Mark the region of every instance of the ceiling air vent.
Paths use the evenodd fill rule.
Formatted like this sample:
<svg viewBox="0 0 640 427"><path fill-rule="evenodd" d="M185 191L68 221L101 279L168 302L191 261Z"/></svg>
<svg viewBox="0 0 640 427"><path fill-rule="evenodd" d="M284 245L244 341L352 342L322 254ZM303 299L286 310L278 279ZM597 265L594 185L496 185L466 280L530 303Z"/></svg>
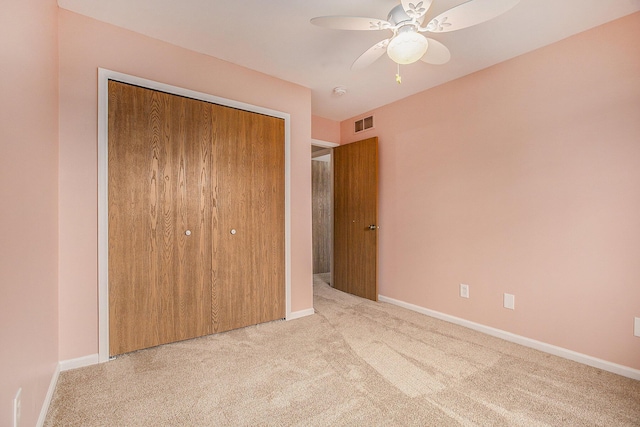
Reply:
<svg viewBox="0 0 640 427"><path fill-rule="evenodd" d="M355 121L354 124L355 133L357 133L373 128L373 116L369 116L359 120Z"/></svg>

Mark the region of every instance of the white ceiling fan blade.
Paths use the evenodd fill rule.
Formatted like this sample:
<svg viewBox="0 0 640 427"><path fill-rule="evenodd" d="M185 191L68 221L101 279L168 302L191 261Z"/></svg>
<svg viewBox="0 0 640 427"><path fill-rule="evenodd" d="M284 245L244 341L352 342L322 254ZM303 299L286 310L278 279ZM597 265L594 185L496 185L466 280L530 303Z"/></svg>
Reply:
<svg viewBox="0 0 640 427"><path fill-rule="evenodd" d="M465 28L487 21L504 13L519 3L519 0L470 0L444 12L432 19L426 27L426 31L435 32L449 32Z"/></svg>
<svg viewBox="0 0 640 427"><path fill-rule="evenodd" d="M406 14L411 18L419 19L426 14L430 7L433 0L401 0L402 6Z"/></svg>
<svg viewBox="0 0 640 427"><path fill-rule="evenodd" d="M382 56L386 52L388 44L391 39L387 39L377 43L370 48L366 51L358 58L354 62L351 67L352 70L357 70L362 69L370 65Z"/></svg>
<svg viewBox="0 0 640 427"><path fill-rule="evenodd" d="M324 17L318 17L311 19L311 23L318 26L334 29L347 30L380 30L390 28L393 26L387 21L375 18L344 16L326 16Z"/></svg>
<svg viewBox="0 0 640 427"><path fill-rule="evenodd" d="M430 64L437 65L441 65L447 63L451 57L449 49L444 45L438 41L427 37L428 42L428 46L427 51L420 59L422 61Z"/></svg>

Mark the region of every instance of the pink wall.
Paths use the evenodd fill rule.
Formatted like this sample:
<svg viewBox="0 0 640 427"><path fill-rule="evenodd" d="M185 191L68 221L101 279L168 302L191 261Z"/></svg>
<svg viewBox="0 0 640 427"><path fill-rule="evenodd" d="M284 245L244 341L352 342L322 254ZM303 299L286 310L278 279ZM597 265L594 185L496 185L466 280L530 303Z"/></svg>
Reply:
<svg viewBox="0 0 640 427"><path fill-rule="evenodd" d="M12 402L18 389L22 388L22 426L32 426L36 423L58 361L57 305L58 243L57 237L58 103L57 75L58 71L57 46L57 5L55 0L10 0L3 3L0 18L0 52L2 76L0 83L0 221L0 343L0 426L12 426Z"/></svg>
<svg viewBox="0 0 640 427"><path fill-rule="evenodd" d="M340 143L340 131L341 133L340 123L326 118L314 115L311 120L312 128L311 134L313 139L335 143Z"/></svg>
<svg viewBox="0 0 640 427"><path fill-rule="evenodd" d="M380 294L640 370L640 338L633 336L633 317L640 317L640 48L640 12L541 49L373 111L377 128L365 134L352 135L352 119L341 123L341 143L377 135L380 139ZM502 293L515 294L515 311L502 308ZM459 283L470 284L470 299L459 298Z"/></svg>
<svg viewBox="0 0 640 427"><path fill-rule="evenodd" d="M284 112L291 114L292 252L292 312L312 308L311 207L311 177L309 157L311 129L311 95L308 89L204 55L156 40L61 9L59 15L60 59L60 360L66 360L98 353L97 249L97 67L103 68Z"/></svg>

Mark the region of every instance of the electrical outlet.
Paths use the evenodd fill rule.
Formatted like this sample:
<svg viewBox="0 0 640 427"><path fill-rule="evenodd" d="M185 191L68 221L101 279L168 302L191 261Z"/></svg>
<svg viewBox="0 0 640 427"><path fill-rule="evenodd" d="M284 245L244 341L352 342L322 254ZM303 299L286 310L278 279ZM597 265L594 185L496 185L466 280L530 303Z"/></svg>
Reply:
<svg viewBox="0 0 640 427"><path fill-rule="evenodd" d="M19 427L20 423L21 411L21 388L19 388L13 401L13 427Z"/></svg>
<svg viewBox="0 0 640 427"><path fill-rule="evenodd" d="M639 317L635 317L634 320L634 336L639 337L640 337L640 319Z"/></svg>
<svg viewBox="0 0 640 427"><path fill-rule="evenodd" d="M464 298L469 298L469 285L465 284L460 284L460 296Z"/></svg>
<svg viewBox="0 0 640 427"><path fill-rule="evenodd" d="M504 293L504 300L503 298L504 307L508 309L514 310L515 308L515 296L511 294Z"/></svg>

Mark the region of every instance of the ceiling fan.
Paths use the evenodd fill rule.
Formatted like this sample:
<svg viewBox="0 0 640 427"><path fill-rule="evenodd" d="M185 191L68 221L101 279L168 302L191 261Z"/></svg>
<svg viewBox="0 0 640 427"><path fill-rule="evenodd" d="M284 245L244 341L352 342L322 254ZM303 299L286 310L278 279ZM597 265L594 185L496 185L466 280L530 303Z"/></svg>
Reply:
<svg viewBox="0 0 640 427"><path fill-rule="evenodd" d="M374 18L345 16L325 16L311 19L311 23L322 27L345 30L388 30L393 33L390 37L375 44L356 59L350 69L355 70L364 68L376 61L386 52L391 59L398 64L410 64L420 60L427 63L439 65L448 62L451 56L448 48L437 40L425 37L422 33L440 33L453 31L469 27L484 22L500 15L515 6L520 0L469 0L442 13L430 20L423 26L428 10L434 0L402 0L400 4L391 9L386 20ZM395 78L400 83L399 71Z"/></svg>

